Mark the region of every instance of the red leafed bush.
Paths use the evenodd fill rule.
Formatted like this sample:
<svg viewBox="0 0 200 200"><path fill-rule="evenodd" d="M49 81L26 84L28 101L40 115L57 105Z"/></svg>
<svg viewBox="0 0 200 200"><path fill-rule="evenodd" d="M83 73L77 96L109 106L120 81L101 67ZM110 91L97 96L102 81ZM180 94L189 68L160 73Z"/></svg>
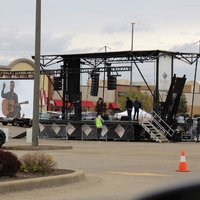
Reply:
<svg viewBox="0 0 200 200"><path fill-rule="evenodd" d="M0 150L0 177L4 177L7 176L11 177L15 175L19 170L20 169L21 163L18 159L16 155L11 152L7 151Z"/></svg>

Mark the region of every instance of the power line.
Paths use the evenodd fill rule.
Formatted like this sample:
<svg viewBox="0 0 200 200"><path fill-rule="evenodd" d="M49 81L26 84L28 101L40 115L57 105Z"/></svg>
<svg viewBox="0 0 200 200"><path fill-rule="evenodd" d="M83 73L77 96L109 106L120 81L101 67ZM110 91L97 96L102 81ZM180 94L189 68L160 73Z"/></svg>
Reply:
<svg viewBox="0 0 200 200"><path fill-rule="evenodd" d="M179 51L182 51L196 44L200 42L200 40L198 40L198 41L186 47Z"/></svg>

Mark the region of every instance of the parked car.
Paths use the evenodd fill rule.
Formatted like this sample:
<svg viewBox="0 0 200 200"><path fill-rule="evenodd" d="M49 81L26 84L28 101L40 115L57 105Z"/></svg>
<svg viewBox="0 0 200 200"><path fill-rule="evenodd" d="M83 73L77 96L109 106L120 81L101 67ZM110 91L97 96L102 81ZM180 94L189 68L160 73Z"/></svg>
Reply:
<svg viewBox="0 0 200 200"><path fill-rule="evenodd" d="M94 120L96 118L97 114L97 112L82 112L82 120Z"/></svg>
<svg viewBox="0 0 200 200"><path fill-rule="evenodd" d="M62 119L62 112L50 111L45 112L50 115L49 119Z"/></svg>
<svg viewBox="0 0 200 200"><path fill-rule="evenodd" d="M43 113L39 113L39 119L50 119L50 114L48 113L41 112Z"/></svg>
<svg viewBox="0 0 200 200"><path fill-rule="evenodd" d="M185 131L184 135L191 135L192 141L194 138L195 137L196 137L197 120L197 118L191 118L193 119L189 118L186 118L185 121Z"/></svg>
<svg viewBox="0 0 200 200"><path fill-rule="evenodd" d="M67 119L73 120L72 119L74 118L75 114L76 113L67 113Z"/></svg>
<svg viewBox="0 0 200 200"><path fill-rule="evenodd" d="M109 115L108 118L109 116L109 120L113 121L117 121L119 119L114 116Z"/></svg>
<svg viewBox="0 0 200 200"><path fill-rule="evenodd" d="M23 125L30 127L32 126L32 120L29 118L14 118L0 117L0 123L1 121L4 126L5 126L9 124L13 124L11 125L15 126L19 125L21 127L25 126Z"/></svg>

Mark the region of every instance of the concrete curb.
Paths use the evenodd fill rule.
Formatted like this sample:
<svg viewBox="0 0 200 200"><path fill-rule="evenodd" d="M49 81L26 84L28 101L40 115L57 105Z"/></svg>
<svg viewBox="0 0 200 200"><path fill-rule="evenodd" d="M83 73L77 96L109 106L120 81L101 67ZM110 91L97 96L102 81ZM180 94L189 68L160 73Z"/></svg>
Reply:
<svg viewBox="0 0 200 200"><path fill-rule="evenodd" d="M21 191L25 191L30 190L43 188L48 187L57 187L72 183L78 182L85 179L85 174L83 171L77 170L72 170L76 172L73 172L68 174L51 176L45 177L33 178L31 179L17 180L5 182L1 182L0 185L0 194L11 193Z"/></svg>
<svg viewBox="0 0 200 200"><path fill-rule="evenodd" d="M32 151L37 150L35 151L40 150L62 150L60 149L67 150L72 149L72 146L60 146L44 145L37 146L25 145L20 145L16 146L2 146L1 149L6 150L34 150Z"/></svg>

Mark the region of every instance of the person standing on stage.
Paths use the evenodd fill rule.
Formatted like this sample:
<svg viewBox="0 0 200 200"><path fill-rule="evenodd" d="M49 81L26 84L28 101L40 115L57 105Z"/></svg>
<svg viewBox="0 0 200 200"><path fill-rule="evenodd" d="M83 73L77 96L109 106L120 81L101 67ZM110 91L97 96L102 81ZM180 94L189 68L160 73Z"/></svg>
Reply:
<svg viewBox="0 0 200 200"><path fill-rule="evenodd" d="M133 104L132 100L129 99L129 97L126 97L126 104L127 114L130 121L131 121L131 117L132 113Z"/></svg>
<svg viewBox="0 0 200 200"><path fill-rule="evenodd" d="M136 116L136 121L138 121L139 113L139 108L141 107L141 103L138 99L138 97L136 97L135 101L133 103L134 111L134 115L133 119L135 122L135 118Z"/></svg>
<svg viewBox="0 0 200 200"><path fill-rule="evenodd" d="M103 100L100 96L97 102L96 107L97 117L98 115L103 113Z"/></svg>

